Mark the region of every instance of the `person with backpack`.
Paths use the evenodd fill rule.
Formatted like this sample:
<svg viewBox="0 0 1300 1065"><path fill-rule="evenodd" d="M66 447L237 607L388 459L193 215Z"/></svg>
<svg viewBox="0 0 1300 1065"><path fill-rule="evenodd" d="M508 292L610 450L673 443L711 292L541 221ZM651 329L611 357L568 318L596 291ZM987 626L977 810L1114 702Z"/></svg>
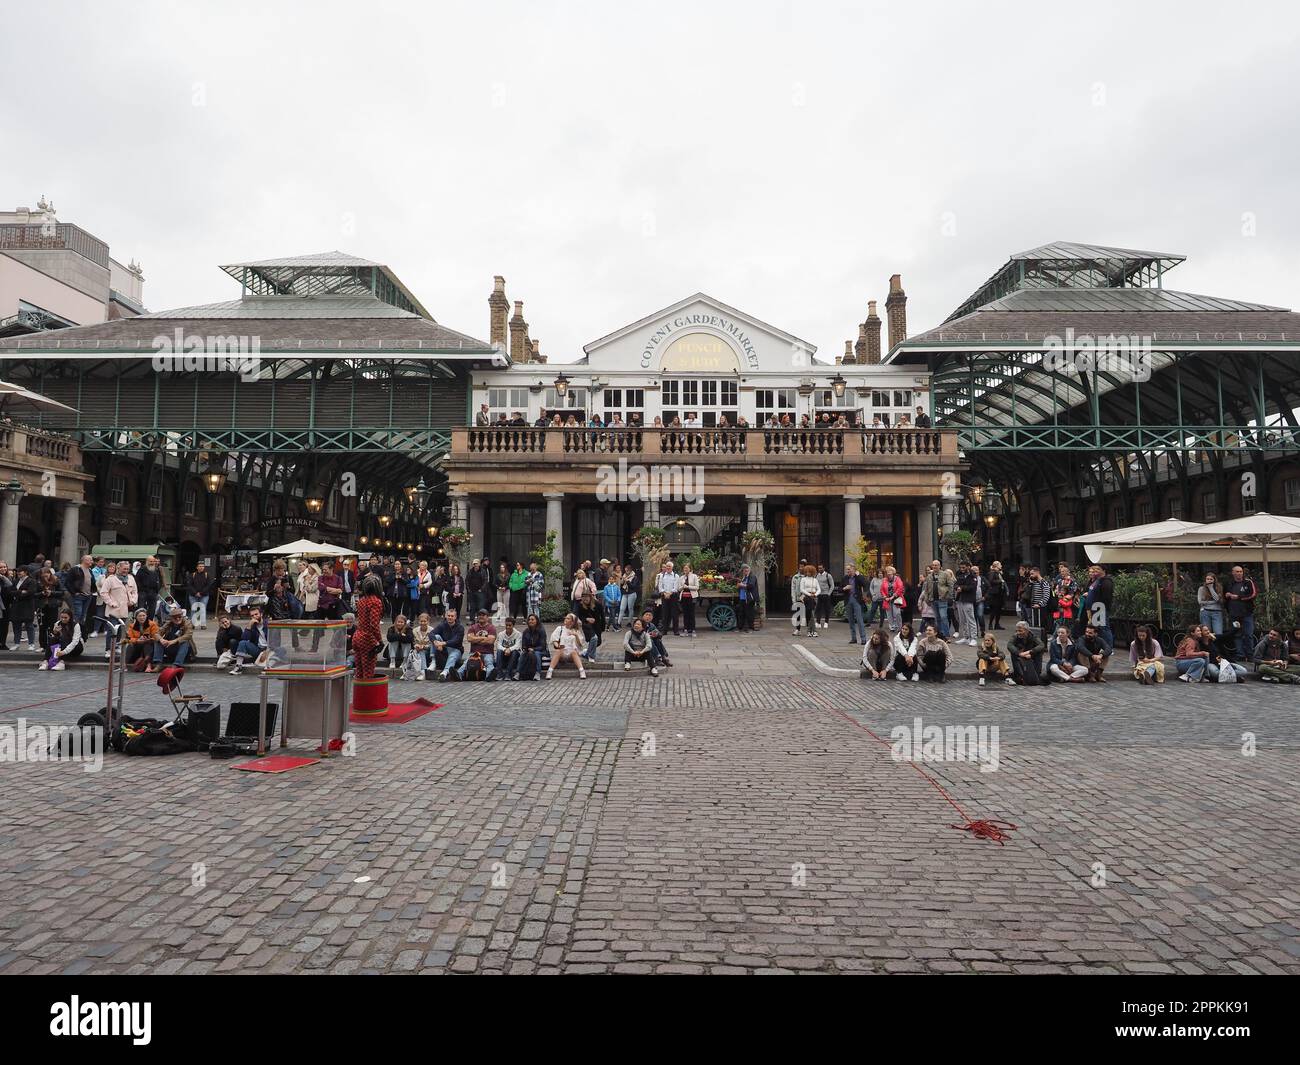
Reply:
<svg viewBox="0 0 1300 1065"><path fill-rule="evenodd" d="M466 638L468 649L459 671L460 680L465 680L471 672L480 676L485 681L490 681L495 667L495 654L497 631L489 618L489 613L486 607L480 607L475 620L466 631Z"/></svg>

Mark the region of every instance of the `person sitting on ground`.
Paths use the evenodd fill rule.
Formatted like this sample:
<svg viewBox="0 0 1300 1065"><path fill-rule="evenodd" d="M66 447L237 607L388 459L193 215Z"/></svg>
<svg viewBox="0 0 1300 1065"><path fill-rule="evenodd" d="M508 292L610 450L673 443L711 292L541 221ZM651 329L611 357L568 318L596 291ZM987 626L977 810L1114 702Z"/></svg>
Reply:
<svg viewBox="0 0 1300 1065"><path fill-rule="evenodd" d="M1175 664L1178 680L1185 682L1194 683L1204 680L1209 662L1209 651L1201 646L1200 633L1200 625L1192 628L1184 638L1177 645L1175 656Z"/></svg>
<svg viewBox="0 0 1300 1065"><path fill-rule="evenodd" d="M135 669L137 661L142 662L140 670L153 671L152 662L154 646L159 637L159 627L156 621L149 618L147 610L138 607L126 632L126 643L122 651L123 669Z"/></svg>
<svg viewBox="0 0 1300 1065"><path fill-rule="evenodd" d="M651 639L646 632L643 620L638 618L633 621L631 628L625 633L623 641L625 659L624 670L629 671L634 663L644 662L653 676L659 676L657 660Z"/></svg>
<svg viewBox="0 0 1300 1065"><path fill-rule="evenodd" d="M999 675L1005 679L1007 685L1014 686L1016 682L1010 675L1011 668L1004 653L998 646L995 635L987 633L979 643L978 660L979 686L985 686L987 674L991 672Z"/></svg>
<svg viewBox="0 0 1300 1065"><path fill-rule="evenodd" d="M395 618L387 633L386 640L390 672L400 670L407 655L412 653L414 642L414 634L405 615L399 613Z"/></svg>
<svg viewBox="0 0 1300 1065"><path fill-rule="evenodd" d="M1158 640L1153 635L1149 625L1139 625L1135 631L1135 639L1131 642L1129 656L1135 678L1144 685L1164 683L1163 651Z"/></svg>
<svg viewBox="0 0 1300 1065"><path fill-rule="evenodd" d="M892 643L888 633L882 627L876 627L863 646L861 662L863 677L878 681L887 681L893 670L893 659L894 655Z"/></svg>
<svg viewBox="0 0 1300 1065"><path fill-rule="evenodd" d="M1042 656L1045 649L1036 632L1025 622L1017 622L1013 636L1008 643L1008 652L1012 667L1012 678L1019 684L1027 686L1035 686L1048 683L1042 672Z"/></svg>
<svg viewBox="0 0 1300 1065"><path fill-rule="evenodd" d="M497 634L495 646L496 674L498 679L518 681L521 657L521 634L515 627L515 618L507 615L501 632Z"/></svg>
<svg viewBox="0 0 1300 1065"><path fill-rule="evenodd" d="M253 607L250 611L250 625L244 630L235 654L235 666L229 671L231 675L241 675L245 665L250 659L257 661L270 648L261 610Z"/></svg>
<svg viewBox="0 0 1300 1065"><path fill-rule="evenodd" d="M1240 682L1248 672L1246 665L1232 661L1230 657L1231 645L1225 642L1221 643L1211 624L1202 624L1195 629L1199 647L1207 653L1207 664L1205 668L1205 679L1211 682L1220 682L1220 674L1225 669L1234 674L1235 681Z"/></svg>
<svg viewBox="0 0 1300 1065"><path fill-rule="evenodd" d="M1065 626L1058 626L1049 646L1049 657L1048 674L1050 679L1070 683L1082 683L1087 681L1089 669L1079 662L1079 644L1071 637L1069 628Z"/></svg>
<svg viewBox="0 0 1300 1065"><path fill-rule="evenodd" d="M551 635L551 660L546 675L547 679L552 679L556 665L564 662L571 662L578 670L581 679L586 679L585 669L580 652L582 644L582 631L576 616L570 612Z"/></svg>
<svg viewBox="0 0 1300 1065"><path fill-rule="evenodd" d="M1109 646L1100 634L1097 625L1086 624L1083 635L1076 642L1076 649L1079 663L1088 669L1086 682L1106 683L1104 672L1111 652Z"/></svg>
<svg viewBox="0 0 1300 1065"><path fill-rule="evenodd" d="M536 612L532 612L528 616L521 637L520 645L521 659L520 679L540 681L542 677L543 660L547 655L548 648L545 631Z"/></svg>
<svg viewBox="0 0 1300 1065"><path fill-rule="evenodd" d="M668 657L662 639L662 635L654 620L654 611L646 609L641 615L645 631L650 638L656 657L658 665L662 666L671 667L672 663Z"/></svg>
<svg viewBox="0 0 1300 1065"><path fill-rule="evenodd" d="M1282 683L1291 684L1300 683L1300 661L1291 661L1290 657L1291 651L1279 628L1275 626L1270 628L1255 647L1253 658L1257 672L1264 681L1271 683Z"/></svg>
<svg viewBox="0 0 1300 1065"><path fill-rule="evenodd" d="M65 606L58 611L56 623L48 630L47 651L49 657L40 664L39 670L65 670L67 661L77 659L85 649L80 625L74 620L72 608Z"/></svg>
<svg viewBox="0 0 1300 1065"><path fill-rule="evenodd" d="M432 644L432 628L430 616L426 613L421 613L417 619L417 623L412 630L412 654L416 656L417 680L423 681L430 662L430 656Z"/></svg>
<svg viewBox="0 0 1300 1065"><path fill-rule="evenodd" d="M171 663L181 667L194 652L193 625L182 607L178 604L171 609L170 618L162 627L154 647L151 666L145 672L152 672L165 663Z"/></svg>
<svg viewBox="0 0 1300 1065"><path fill-rule="evenodd" d="M435 668L440 670L438 679L443 682L447 681L450 672L456 668L464 654L464 627L459 623L457 609L448 608L441 622L434 628L431 641L433 647Z"/></svg>
<svg viewBox="0 0 1300 1065"><path fill-rule="evenodd" d="M893 639L893 649L894 653L893 670L897 679L903 681L910 680L914 682L919 681L920 661L918 657L918 640L911 622L902 624L898 633Z"/></svg>
<svg viewBox="0 0 1300 1065"><path fill-rule="evenodd" d="M497 631L490 621L488 609L480 609L477 613L475 620L466 631L467 650L459 671L460 679L465 680L473 658L477 656L482 666L482 679L490 682L495 664L495 651Z"/></svg>
<svg viewBox="0 0 1300 1065"><path fill-rule="evenodd" d="M243 637L243 629L234 623L229 614L219 617L215 639L215 652L217 656L216 669L226 669L233 663L235 654ZM150 647L149 656L150 660L152 656L152 648Z"/></svg>
<svg viewBox="0 0 1300 1065"><path fill-rule="evenodd" d="M918 642L918 656L920 660L923 680L930 683L941 683L945 681L946 671L951 661L952 652L948 642L939 637L934 625L927 625L923 636Z"/></svg>

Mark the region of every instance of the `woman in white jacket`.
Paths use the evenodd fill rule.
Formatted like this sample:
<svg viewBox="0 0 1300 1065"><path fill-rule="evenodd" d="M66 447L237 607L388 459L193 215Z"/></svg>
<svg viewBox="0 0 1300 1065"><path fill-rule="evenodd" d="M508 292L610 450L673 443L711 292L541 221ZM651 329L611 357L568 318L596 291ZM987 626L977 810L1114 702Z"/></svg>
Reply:
<svg viewBox="0 0 1300 1065"><path fill-rule="evenodd" d="M910 623L903 623L893 641L894 653L894 670L897 680L919 681L920 662L918 656L918 639Z"/></svg>
<svg viewBox="0 0 1300 1065"><path fill-rule="evenodd" d="M820 584L818 580L816 567L812 565L806 565L802 571L802 576L799 582L799 590L804 612L808 636L815 637L819 635L817 631L816 610L818 597L820 593Z"/></svg>
<svg viewBox="0 0 1300 1065"><path fill-rule="evenodd" d="M580 652L584 645L582 630L575 614L569 613L552 634L551 641L552 651L548 670L546 674L547 679L551 679L557 664L564 661L570 661L578 669L581 680L587 677Z"/></svg>

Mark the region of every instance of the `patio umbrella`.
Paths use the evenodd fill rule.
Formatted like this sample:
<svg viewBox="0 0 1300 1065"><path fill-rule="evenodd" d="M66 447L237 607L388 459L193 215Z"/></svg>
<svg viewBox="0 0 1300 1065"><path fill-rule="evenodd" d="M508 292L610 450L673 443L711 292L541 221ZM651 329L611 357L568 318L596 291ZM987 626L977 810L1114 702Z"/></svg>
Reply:
<svg viewBox="0 0 1300 1065"><path fill-rule="evenodd" d="M1202 526L1177 535L1143 540L1141 544L1183 546L1194 545L1231 547L1235 546L1256 547L1261 550L1265 591L1270 590L1269 559L1269 547L1300 547L1300 520L1262 512Z"/></svg>
<svg viewBox="0 0 1300 1065"><path fill-rule="evenodd" d="M76 413L75 409L43 395L6 381L0 381L0 414L8 414L19 412L40 413L46 411L60 411Z"/></svg>
<svg viewBox="0 0 1300 1065"><path fill-rule="evenodd" d="M354 549L333 545L327 542L323 542L317 545L323 552L331 556L356 556L360 553Z"/></svg>
<svg viewBox="0 0 1300 1065"><path fill-rule="evenodd" d="M1056 544L1097 544L1128 543L1149 537L1173 535L1199 528L1198 523L1188 522L1177 519L1168 519L1158 522L1126 527L1118 530L1093 533L1057 539L1049 542Z"/></svg>
<svg viewBox="0 0 1300 1065"><path fill-rule="evenodd" d="M325 545L305 539L300 539L280 547L263 550L260 554L286 556L315 557L331 556L337 553Z"/></svg>

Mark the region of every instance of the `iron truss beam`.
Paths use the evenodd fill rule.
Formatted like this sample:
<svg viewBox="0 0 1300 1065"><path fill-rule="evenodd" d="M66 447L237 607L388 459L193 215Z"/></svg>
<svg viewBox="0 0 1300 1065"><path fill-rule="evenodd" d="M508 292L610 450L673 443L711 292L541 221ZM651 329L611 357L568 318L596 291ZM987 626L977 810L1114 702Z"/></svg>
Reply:
<svg viewBox="0 0 1300 1065"><path fill-rule="evenodd" d="M1247 425L1141 425L992 425L974 426L957 424L959 447L966 451L996 449L1001 450L1046 449L1072 451L1113 451L1126 453L1146 449L1183 451L1191 449L1232 452L1255 451L1294 451L1300 448L1300 430L1288 425L1271 425L1263 428Z"/></svg>
<svg viewBox="0 0 1300 1065"><path fill-rule="evenodd" d="M358 427L334 429L206 426L174 430L142 426L115 426L105 428L61 430L81 437L86 450L109 450L128 453L149 452L161 449L182 451L201 450L301 454L314 451L323 453L398 452L434 457L447 453L451 447L449 432L429 429L389 427Z"/></svg>

